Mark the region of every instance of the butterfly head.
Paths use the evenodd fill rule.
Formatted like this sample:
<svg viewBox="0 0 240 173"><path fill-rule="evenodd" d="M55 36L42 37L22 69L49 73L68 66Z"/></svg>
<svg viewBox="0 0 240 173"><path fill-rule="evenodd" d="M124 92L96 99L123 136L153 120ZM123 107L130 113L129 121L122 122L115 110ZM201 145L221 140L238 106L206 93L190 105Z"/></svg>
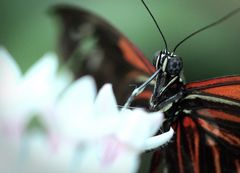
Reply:
<svg viewBox="0 0 240 173"><path fill-rule="evenodd" d="M167 73L165 74L173 77L179 75L183 67L183 63L181 57L173 53L167 52L165 49L164 51L160 51L156 52L156 53L153 60L153 64L157 70L160 69L161 69L162 73Z"/></svg>
<svg viewBox="0 0 240 173"><path fill-rule="evenodd" d="M153 60L153 65L155 66L156 70L160 70L156 78L154 89L150 102L151 108L154 110L158 110L167 107L167 104L162 106L158 106L161 104L165 102L164 101L168 99L176 93L177 93L180 85L178 85L179 81L181 81L181 79L180 75L183 67L183 63L181 57L173 53L172 53L165 50L163 51L158 51L155 55L154 59ZM171 88L171 90L168 89Z"/></svg>

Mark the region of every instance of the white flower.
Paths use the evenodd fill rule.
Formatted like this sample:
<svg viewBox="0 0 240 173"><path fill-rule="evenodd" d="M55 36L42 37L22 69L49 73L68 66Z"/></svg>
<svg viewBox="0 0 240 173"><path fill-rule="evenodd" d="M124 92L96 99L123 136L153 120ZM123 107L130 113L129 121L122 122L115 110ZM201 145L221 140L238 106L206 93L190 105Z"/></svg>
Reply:
<svg viewBox="0 0 240 173"><path fill-rule="evenodd" d="M83 172L129 172L129 173L137 171L139 163L139 156L146 149L152 149L148 145L153 142L146 140L155 133L162 123L162 113L147 113L140 109L132 110L118 110L116 101L112 91L111 85L107 84L99 91L98 95L95 100L96 89L93 86L93 79L89 77L83 77L83 78L74 83L64 94L58 106L59 109L57 115L59 115L58 121L60 136L68 137L68 139L77 145L81 156L76 167ZM74 99L74 103L70 102Z"/></svg>
<svg viewBox="0 0 240 173"><path fill-rule="evenodd" d="M0 81L1 85L0 90L0 125L2 131L5 131L5 133L10 133L9 136L13 136L18 137L22 132L24 127L31 119L35 115L40 114L45 115L46 112L51 111L54 102L61 91L70 83L71 79L70 74L65 71L58 73L58 61L56 55L50 53L45 55L35 64L23 75L20 69L14 60L8 52L4 48L0 48Z"/></svg>
<svg viewBox="0 0 240 173"><path fill-rule="evenodd" d="M83 77L70 85L71 77L66 71L58 75L57 71L58 67L58 63L57 59L54 55L48 54L37 63L24 75L22 75L18 66L5 49L0 49L0 80L1 84L0 93L0 172L16 172L20 173L32 172L36 173L45 172L49 172L67 173L71 172L112 173L132 173L137 172L139 164L139 157L142 152L146 150L156 148L170 140L173 134L172 129L168 132L156 137L152 137L160 127L163 120L163 116L161 112L152 113L148 113L141 109L129 110L119 110L110 84L104 85L97 95L96 87L94 81L90 76ZM39 118L35 123L40 119L45 128L26 131L32 124L28 122L35 117ZM16 143L8 139L13 135L16 140L16 134L18 139Z"/></svg>

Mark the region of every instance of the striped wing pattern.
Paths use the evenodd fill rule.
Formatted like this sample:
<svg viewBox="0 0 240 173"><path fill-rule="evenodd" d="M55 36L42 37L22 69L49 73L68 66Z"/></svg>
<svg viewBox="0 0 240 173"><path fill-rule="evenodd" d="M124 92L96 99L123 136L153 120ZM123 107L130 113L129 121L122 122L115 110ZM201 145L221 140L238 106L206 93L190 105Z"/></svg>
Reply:
<svg viewBox="0 0 240 173"><path fill-rule="evenodd" d="M229 76L186 84L185 88L186 96L179 102L180 111L178 119L174 125L176 134L174 141L165 148L162 157L166 157L166 160L160 162L166 162L167 167L165 172L194 173L200 173L204 172L217 173L240 172L240 76ZM157 167L157 157L159 161L160 154L159 152L154 154L150 172L161 172Z"/></svg>

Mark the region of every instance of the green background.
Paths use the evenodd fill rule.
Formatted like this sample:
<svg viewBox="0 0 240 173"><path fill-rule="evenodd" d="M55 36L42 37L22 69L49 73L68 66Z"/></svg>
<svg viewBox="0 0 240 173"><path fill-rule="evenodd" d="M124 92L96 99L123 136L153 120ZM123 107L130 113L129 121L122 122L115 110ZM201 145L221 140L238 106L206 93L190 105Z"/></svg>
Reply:
<svg viewBox="0 0 240 173"><path fill-rule="evenodd" d="M150 59L156 50L164 48L163 42L159 35L156 28L140 1L141 0L91 0L44 0L40 1L34 0L0 0L0 44L7 48L16 59L24 71L47 51L56 51L57 30L56 23L48 12L51 6L61 3L74 4L91 10L105 18L129 38L133 42L138 46L141 51ZM184 70L186 78L189 81L224 75L236 74L240 74L240 14L240 13L217 26L201 33L192 38L185 43L177 50L177 54L183 58L184 62ZM212 22L226 14L240 5L240 1L234 0L204 0L200 1L186 0L150 0L146 2L156 17L164 33L170 48L172 48L182 39L193 31Z"/></svg>

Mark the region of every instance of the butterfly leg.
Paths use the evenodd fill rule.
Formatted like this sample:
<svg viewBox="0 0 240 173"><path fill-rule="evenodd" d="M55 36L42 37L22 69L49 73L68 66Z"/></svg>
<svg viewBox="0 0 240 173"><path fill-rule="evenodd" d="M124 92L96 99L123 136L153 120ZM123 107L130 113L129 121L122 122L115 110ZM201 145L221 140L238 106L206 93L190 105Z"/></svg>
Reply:
<svg viewBox="0 0 240 173"><path fill-rule="evenodd" d="M154 80L161 70L161 68L159 69L146 81L141 85L133 90L132 94L131 95L128 99L126 103L124 105L123 109L127 109L130 105L136 96L140 94L149 84L152 80Z"/></svg>
<svg viewBox="0 0 240 173"><path fill-rule="evenodd" d="M167 109L171 107L174 102L176 102L183 97L183 92L181 91L179 92L174 95L163 101L159 104L158 105L154 105L154 107L149 108L152 110L159 110L165 112L166 110Z"/></svg>

